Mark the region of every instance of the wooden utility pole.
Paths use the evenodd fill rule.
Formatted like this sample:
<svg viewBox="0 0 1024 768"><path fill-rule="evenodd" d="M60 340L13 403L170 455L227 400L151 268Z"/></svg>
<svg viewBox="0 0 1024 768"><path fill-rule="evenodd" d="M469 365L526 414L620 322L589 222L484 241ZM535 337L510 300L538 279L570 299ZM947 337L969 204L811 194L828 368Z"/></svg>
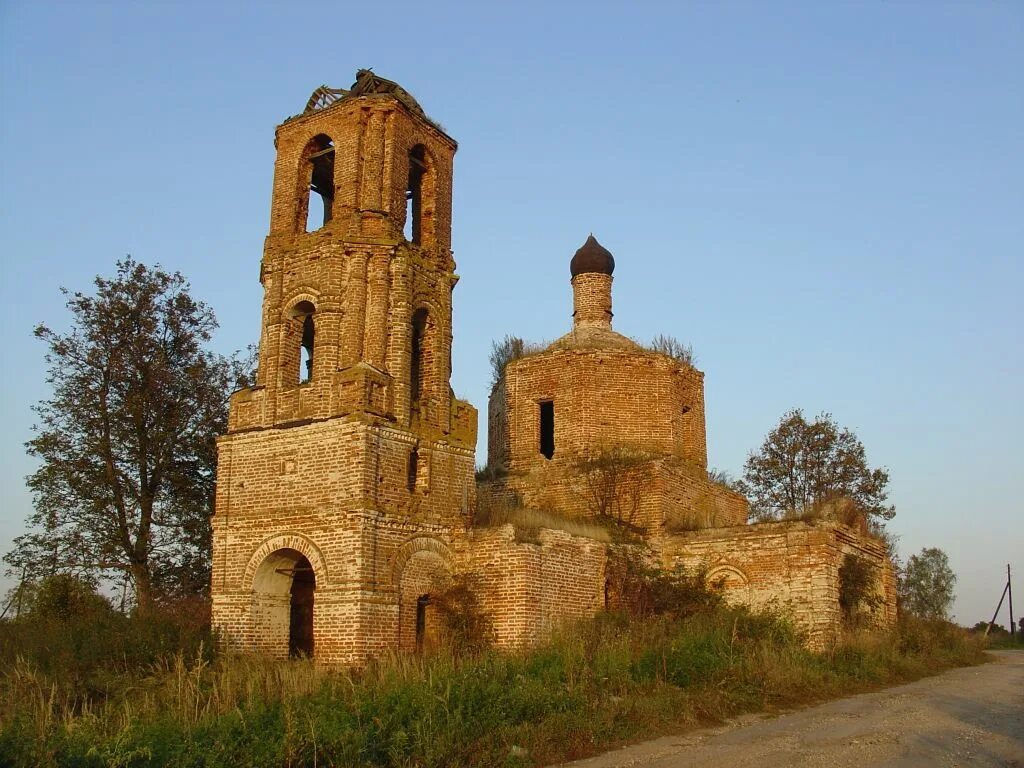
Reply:
<svg viewBox="0 0 1024 768"><path fill-rule="evenodd" d="M1010 630L1011 640L1015 639L1015 629L1013 609L1012 598L1012 588L1010 564L1007 564L1007 582L1006 589L1008 597Z"/></svg>
<svg viewBox="0 0 1024 768"><path fill-rule="evenodd" d="M1010 628L1011 640L1015 633L1012 600L1011 577L1010 564L1007 564L1007 581L993 617L985 631L985 636L988 636L997 618L1002 606L1004 600L1009 596Z"/></svg>

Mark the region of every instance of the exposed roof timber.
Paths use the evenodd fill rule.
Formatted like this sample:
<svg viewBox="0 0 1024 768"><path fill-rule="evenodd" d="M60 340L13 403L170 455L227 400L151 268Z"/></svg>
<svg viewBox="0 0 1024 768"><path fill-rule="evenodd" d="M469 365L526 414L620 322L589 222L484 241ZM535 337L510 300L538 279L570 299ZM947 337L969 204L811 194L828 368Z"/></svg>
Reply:
<svg viewBox="0 0 1024 768"><path fill-rule="evenodd" d="M330 88L325 85L321 85L313 92L308 101L304 110L305 113L324 108L347 95L349 91L341 89L334 89Z"/></svg>
<svg viewBox="0 0 1024 768"><path fill-rule="evenodd" d="M322 85L315 89L307 102L303 114L307 114L327 107L343 99L374 95L390 95L417 116L444 133L443 128L429 118L414 97L397 83L379 76L368 69L360 69L356 74L356 79L350 89L335 89Z"/></svg>

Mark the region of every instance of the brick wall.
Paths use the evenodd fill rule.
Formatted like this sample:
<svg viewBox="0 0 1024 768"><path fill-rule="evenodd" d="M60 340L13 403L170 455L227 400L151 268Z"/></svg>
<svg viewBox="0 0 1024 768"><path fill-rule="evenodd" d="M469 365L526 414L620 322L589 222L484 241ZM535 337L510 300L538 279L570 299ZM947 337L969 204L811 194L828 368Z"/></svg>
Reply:
<svg viewBox="0 0 1024 768"><path fill-rule="evenodd" d="M587 272L572 277L574 305L573 319L574 327L581 328L592 327L610 329L612 320L611 286L613 278L608 274Z"/></svg>
<svg viewBox="0 0 1024 768"><path fill-rule="evenodd" d="M705 471L675 457L664 457L642 460L624 472L614 490L619 508L630 516L624 521L655 535L665 527L705 528L741 525L747 521L748 507L744 497L708 480ZM599 516L602 489L593 487L602 479L591 480L584 471L588 465L568 458L548 462L527 473L514 473L478 483L478 494L498 503L552 511L571 518L594 518Z"/></svg>
<svg viewBox="0 0 1024 768"><path fill-rule="evenodd" d="M266 241L260 275L264 288L263 316L257 389L238 394L234 401L232 429L283 423L300 418L321 418L363 410L378 412L408 425L417 415L441 433L450 429L452 403L448 383L451 372L451 291L457 279L450 248L452 164L456 143L428 123L415 118L399 100L379 95L340 101L326 108L287 121L277 129L271 231ZM305 232L305 205L309 195L306 149L315 136L329 136L335 145L333 218L313 232ZM423 146L427 168L422 178L421 241L412 245L404 237L410 149ZM305 301L315 305L316 340L313 381L300 386L298 367L301 325L294 317L295 304ZM414 409L410 396L412 322L417 309L426 309L429 317L421 403Z"/></svg>
<svg viewBox="0 0 1024 768"><path fill-rule="evenodd" d="M603 607L606 552L604 543L554 530L542 529L533 541L518 541L513 525L492 528L474 529L458 545L463 567L476 576L482 606L493 622L496 644L504 648L518 648L538 643L567 621L592 616Z"/></svg>
<svg viewBox="0 0 1024 768"><path fill-rule="evenodd" d="M611 275L585 272L574 277L574 329L544 351L510 362L491 393L488 411L488 466L499 479L488 482L484 492L493 497L518 497L525 506L551 510L573 517L588 517L599 513L586 469L594 459L618 451L631 457L621 483L630 497L626 520L654 533L669 520L690 520L694 527L735 525L746 521L747 505L743 496L708 481L703 388L703 374L692 366L647 350L610 329ZM542 451L541 404L550 403L554 413L553 454L549 459Z"/></svg>
<svg viewBox="0 0 1024 768"><path fill-rule="evenodd" d="M835 640L842 624L839 597L839 571L845 554L854 551L876 568L876 589L886 600L876 615L876 625L889 628L895 621L895 598L892 566L882 546L874 539L835 523L774 522L715 529L662 537L656 546L667 568L679 563L688 567L706 569L712 581L721 579L731 600L757 607L775 607L790 614L799 628L805 632L812 647L820 648Z"/></svg>
<svg viewBox="0 0 1024 768"><path fill-rule="evenodd" d="M646 352L624 339L632 348L573 347L574 340L568 339L544 352L511 362L492 396L489 417L490 434L488 463L515 472L543 466L548 461L540 452L540 401L554 402L555 422L554 432L555 458L580 455L604 446L627 445L649 453L675 455L706 469L707 461L704 416L703 373L665 356Z"/></svg>

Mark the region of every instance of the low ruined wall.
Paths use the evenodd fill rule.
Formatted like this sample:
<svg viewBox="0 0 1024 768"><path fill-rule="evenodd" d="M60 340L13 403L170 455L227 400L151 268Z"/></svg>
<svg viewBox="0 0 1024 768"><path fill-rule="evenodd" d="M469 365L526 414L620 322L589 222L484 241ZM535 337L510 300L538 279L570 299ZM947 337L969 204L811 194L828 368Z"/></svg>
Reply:
<svg viewBox="0 0 1024 768"><path fill-rule="evenodd" d="M527 647L541 641L565 621L592 616L604 606L605 557L606 545L600 542L555 530L541 529L524 541L511 524L498 527L473 530L459 545L459 554L466 572L472 576L479 594L481 604L493 622L496 644L503 648Z"/></svg>
<svg viewBox="0 0 1024 768"><path fill-rule="evenodd" d="M839 570L846 554L854 554L867 560L876 570L876 590L884 601L873 616L877 626L891 626L895 619L895 599L892 566L879 542L836 523L775 522L705 530L665 536L655 543L667 568L680 563L690 568L705 568L711 580L721 583L729 600L756 608L775 607L790 614L812 648L822 648L835 640L842 627Z"/></svg>

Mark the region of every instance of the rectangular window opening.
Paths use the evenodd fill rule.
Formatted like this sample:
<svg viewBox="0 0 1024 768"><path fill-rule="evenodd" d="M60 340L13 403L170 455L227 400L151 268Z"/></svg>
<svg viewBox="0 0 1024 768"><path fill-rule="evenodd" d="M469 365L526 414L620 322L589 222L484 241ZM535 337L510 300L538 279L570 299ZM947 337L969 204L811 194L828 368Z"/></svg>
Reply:
<svg viewBox="0 0 1024 768"><path fill-rule="evenodd" d="M430 596L425 594L418 597L416 607L415 634L415 645L417 653L422 651L426 632L427 618L427 609L430 604Z"/></svg>
<svg viewBox="0 0 1024 768"><path fill-rule="evenodd" d="M548 459L553 457L555 449L555 436L554 405L553 401L543 401L539 403L540 409L540 436L539 445L540 453Z"/></svg>
<svg viewBox="0 0 1024 768"><path fill-rule="evenodd" d="M415 448L408 456L407 471L407 491L414 492L417 486L418 470L418 452Z"/></svg>

